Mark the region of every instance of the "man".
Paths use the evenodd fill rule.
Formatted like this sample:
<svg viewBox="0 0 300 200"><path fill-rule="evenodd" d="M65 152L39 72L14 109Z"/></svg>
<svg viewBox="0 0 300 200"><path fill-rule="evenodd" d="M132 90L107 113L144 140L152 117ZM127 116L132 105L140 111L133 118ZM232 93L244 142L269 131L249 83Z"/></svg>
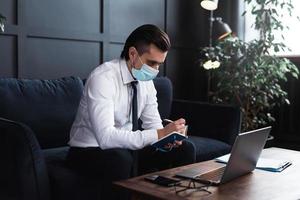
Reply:
<svg viewBox="0 0 300 200"><path fill-rule="evenodd" d="M164 62L170 47L170 42L166 33L153 25L144 25L139 27L131 33L127 39L120 59L113 60L105 63L96 68L88 77L80 104L78 110L76 118L72 126L69 143L71 147L69 152L68 159L70 164L80 170L96 176L108 183L117 180L130 178L137 159L145 172L150 168L164 169L168 167L182 165L191 163L195 161L195 152L194 147L191 143L185 142L176 142L170 147L178 147L167 153L163 152L158 152L149 145L155 141L174 131L183 132L185 127L185 119L179 119L163 127L158 110L156 91L152 81L158 73L159 66ZM107 184L106 192L107 197L112 198L109 193L111 192L111 185ZM137 119L141 119L143 130L138 130L137 123ZM134 150L140 150L138 160Z"/></svg>

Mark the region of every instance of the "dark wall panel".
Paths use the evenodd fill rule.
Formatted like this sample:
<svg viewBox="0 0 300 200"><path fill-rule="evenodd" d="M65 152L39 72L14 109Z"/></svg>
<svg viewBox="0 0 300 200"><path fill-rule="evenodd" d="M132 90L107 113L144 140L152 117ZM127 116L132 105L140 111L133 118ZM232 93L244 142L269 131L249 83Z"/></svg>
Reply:
<svg viewBox="0 0 300 200"><path fill-rule="evenodd" d="M290 105L281 105L275 112L275 116L276 120L273 125L273 132L272 132L275 137L275 144L282 147L295 149L296 150L300 150L300 125L299 121L300 117L300 79L297 80L289 76L289 81L285 85L285 89L288 93L288 97L290 101ZM300 59L298 58L292 57L291 59L297 66L300 71Z"/></svg>
<svg viewBox="0 0 300 200"><path fill-rule="evenodd" d="M73 75L76 76L86 77L100 62L101 48L101 44L97 42L85 42L75 41L57 40L51 39L29 38L27 41L27 45L25 58L25 64L26 68L20 70L20 76L28 78L54 78Z"/></svg>
<svg viewBox="0 0 300 200"><path fill-rule="evenodd" d="M6 36L0 35L0 77L14 77L16 76L17 64L17 43L16 39L18 39L14 36Z"/></svg>
<svg viewBox="0 0 300 200"><path fill-rule="evenodd" d="M206 91L207 85L206 80L203 73L198 65L197 60L197 51L195 50L176 48L178 49L171 49L168 54L166 74L171 80L173 82L174 92L174 98L181 99L199 99L206 100Z"/></svg>
<svg viewBox="0 0 300 200"><path fill-rule="evenodd" d="M100 0L89 0L85 1L81 0L42 0L26 0L26 7L28 12L26 12L27 20L27 24L30 26L44 28L50 28L61 29L69 31L97 32L100 32L100 28L101 8Z"/></svg>
<svg viewBox="0 0 300 200"><path fill-rule="evenodd" d="M201 8L199 0L191 0L187 1L177 0L169 0L167 4L167 32L169 33L173 46L180 46L198 48L203 45L207 43L208 39L208 18L204 14L205 10Z"/></svg>
<svg viewBox="0 0 300 200"><path fill-rule="evenodd" d="M108 60L105 61L108 61L114 59L119 58L122 50L123 48L123 44L120 44L110 43L109 48L109 56Z"/></svg>
<svg viewBox="0 0 300 200"><path fill-rule="evenodd" d="M167 11L166 16L167 30L166 30L170 37L172 45L172 49L169 53L167 61L166 74L172 81L174 85L174 97L178 99L200 100L204 101L207 100L207 80L206 73L200 67L198 61L199 60L200 48L208 44L208 16L205 10L201 8L199 0L181 1L183 0L169 0L167 3Z"/></svg>
<svg viewBox="0 0 300 200"><path fill-rule="evenodd" d="M121 0L110 0L110 33L113 41L114 40L125 42L127 37L134 29L143 24L151 23L156 25L163 29L164 27L164 12L165 14L164 5L164 0L125 0L127 1Z"/></svg>
<svg viewBox="0 0 300 200"><path fill-rule="evenodd" d="M287 119L291 119L287 122L289 122L289 131L296 135L300 138L300 125L299 121L300 117L300 80L296 80L293 78L291 78L288 85L289 85L288 89L289 97L291 103L289 108L290 110L289 118ZM300 62L298 65L298 69L300 69Z"/></svg>
<svg viewBox="0 0 300 200"><path fill-rule="evenodd" d="M7 34L16 36L14 46L18 45L14 56L4 58L16 63L5 61L6 68L1 69L4 74L10 76L34 78L57 78L62 76L73 75L86 77L92 69L100 63L114 58L118 58L123 47L125 40L132 30L143 24L149 23L154 24L165 30L171 38L172 48L167 59L167 64L161 67L160 75L166 75L173 81L175 97L181 99L206 100L204 96L207 91L206 74L197 64L200 47L208 45L208 22L209 12L200 7L200 0L191 0L187 1L179 0L92 0L85 1L79 0L0 0L0 12L6 14L9 23L14 23L18 26L7 26ZM225 3L223 2L219 4L218 12L222 11ZM17 24L17 19L21 21ZM100 34L100 30L105 31Z"/></svg>
<svg viewBox="0 0 300 200"><path fill-rule="evenodd" d="M8 25L9 24L17 24L17 0L1 0L0 3L0 13L5 16L6 16Z"/></svg>

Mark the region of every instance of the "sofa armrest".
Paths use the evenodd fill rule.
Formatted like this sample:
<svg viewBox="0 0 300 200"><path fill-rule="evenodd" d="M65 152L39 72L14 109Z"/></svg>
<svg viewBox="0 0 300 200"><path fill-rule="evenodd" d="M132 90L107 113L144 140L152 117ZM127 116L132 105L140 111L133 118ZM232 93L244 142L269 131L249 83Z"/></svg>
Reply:
<svg viewBox="0 0 300 200"><path fill-rule="evenodd" d="M27 126L25 124L0 118L0 153L1 159L0 172L0 176L2 180L0 184L0 196L9 199L20 199L43 200L50 200L50 193L48 175L46 164L42 152L35 136L31 129Z"/></svg>
<svg viewBox="0 0 300 200"><path fill-rule="evenodd" d="M171 115L172 119L177 119L181 117L186 119L186 122L189 127L188 134L191 135L211 138L215 139L220 140L228 144L232 145L237 135L240 131L241 125L241 110L237 107L226 105L219 105L199 102L182 100L174 100L172 106L172 113Z"/></svg>

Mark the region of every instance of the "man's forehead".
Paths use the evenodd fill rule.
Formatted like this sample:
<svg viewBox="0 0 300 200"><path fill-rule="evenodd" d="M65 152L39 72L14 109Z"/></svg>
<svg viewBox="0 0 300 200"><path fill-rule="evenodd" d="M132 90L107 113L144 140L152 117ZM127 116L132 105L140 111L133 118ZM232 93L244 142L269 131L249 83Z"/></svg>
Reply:
<svg viewBox="0 0 300 200"><path fill-rule="evenodd" d="M145 55L146 53L146 55L151 57L155 57L159 56L160 57L167 54L167 52L164 52L160 49L154 45L150 45L147 51L144 52Z"/></svg>
<svg viewBox="0 0 300 200"><path fill-rule="evenodd" d="M157 51L163 53L165 53L163 51L153 44L150 44L148 47L148 52L150 53L154 51L156 52Z"/></svg>

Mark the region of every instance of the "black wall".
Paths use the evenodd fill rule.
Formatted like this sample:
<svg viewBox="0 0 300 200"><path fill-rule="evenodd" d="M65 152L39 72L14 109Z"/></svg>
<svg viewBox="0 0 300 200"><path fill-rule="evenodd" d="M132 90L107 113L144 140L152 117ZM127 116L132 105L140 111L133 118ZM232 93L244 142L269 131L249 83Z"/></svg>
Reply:
<svg viewBox="0 0 300 200"><path fill-rule="evenodd" d="M199 0L90 0L86 1L78 0L0 0L0 12L7 17L6 32L0 35L0 77L37 78L55 78L72 75L83 77L87 77L91 70L103 62L118 57L120 53L126 38L131 31L140 25L147 23L155 24L166 31L170 36L173 47L170 51L165 66L161 70L161 74L169 77L173 81L175 98L201 100L206 100L206 74L198 65L199 48L208 44L208 20L209 12L201 8ZM232 21L231 25L238 31L242 29L236 25L236 12L231 12L239 5L238 0L232 1L220 1L216 15L223 16L225 20Z"/></svg>
<svg viewBox="0 0 300 200"><path fill-rule="evenodd" d="M108 23L103 17L103 13L104 7L108 7L106 1L92 0L87 1L77 0L0 0L0 12L7 17L7 22L5 34L0 36L0 77L7 77L34 78L53 78L72 75L86 77L91 70L102 61L107 51L103 51L104 46L108 49L108 43L107 34L102 30L108 30Z"/></svg>
<svg viewBox="0 0 300 200"><path fill-rule="evenodd" d="M274 143L276 146L293 149L300 150L300 79L296 79L292 77L289 77L289 81L283 86L288 93L288 97L290 101L290 105L283 105L275 110L276 116L275 115L276 121L273 126L275 139ZM298 68L300 71L300 57L288 57Z"/></svg>

